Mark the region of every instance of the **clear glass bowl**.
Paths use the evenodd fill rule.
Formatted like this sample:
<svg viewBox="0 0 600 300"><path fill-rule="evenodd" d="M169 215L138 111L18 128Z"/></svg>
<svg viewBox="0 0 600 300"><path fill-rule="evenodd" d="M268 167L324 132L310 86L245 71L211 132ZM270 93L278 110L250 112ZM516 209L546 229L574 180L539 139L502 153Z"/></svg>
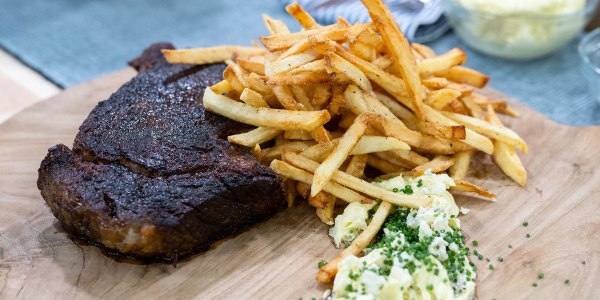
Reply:
<svg viewBox="0 0 600 300"><path fill-rule="evenodd" d="M580 63L580 69L587 82L591 93L595 96L600 104L600 28L599 28L585 35L580 42L578 48L578 52L581 60Z"/></svg>
<svg viewBox="0 0 600 300"><path fill-rule="evenodd" d="M565 14L546 15L529 13L515 14L497 14L484 11L466 8L458 0L444 0L445 14L455 32L466 44L475 49L486 54L503 58L517 60L533 59L547 55L562 47L581 32L586 22L586 14L591 6L595 6L598 0L589 1L587 6L578 11Z"/></svg>

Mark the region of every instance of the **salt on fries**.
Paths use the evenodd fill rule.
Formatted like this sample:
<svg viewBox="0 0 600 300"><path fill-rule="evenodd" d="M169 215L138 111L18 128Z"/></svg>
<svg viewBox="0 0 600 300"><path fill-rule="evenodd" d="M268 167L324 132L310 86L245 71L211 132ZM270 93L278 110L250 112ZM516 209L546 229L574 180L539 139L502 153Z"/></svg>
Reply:
<svg viewBox="0 0 600 300"><path fill-rule="evenodd" d="M297 2L285 8L303 27L302 31L292 33L284 23L265 15L263 19L270 35L258 38L264 47L225 46L199 49L163 50L165 56L170 63L204 64L227 62L224 80L206 89L203 101L206 110L258 128L248 132L228 136L230 142L248 147L255 156L284 178L288 205L292 206L297 196L305 198L315 207L319 220L332 225L336 205L345 202L381 202L369 225L344 251L320 269L316 279L329 284L337 272L337 263L350 254L359 255L377 234L394 205L415 208L430 205L430 198L391 192L372 184L365 174L365 169L381 174L380 179L401 174L415 177L429 170L436 173L448 172L457 184L451 190L473 193L493 199L495 195L472 183L465 181L473 155L478 151L493 155L494 160L506 175L521 185L526 183L527 173L515 151L527 152L527 144L513 131L503 126L495 112L513 116L519 114L504 101L488 98L478 91L490 80L485 74L462 66L467 57L461 49L453 49L439 56L427 46L416 44L410 45L382 0L362 0L373 22L350 24L340 17L334 25L320 26Z"/></svg>

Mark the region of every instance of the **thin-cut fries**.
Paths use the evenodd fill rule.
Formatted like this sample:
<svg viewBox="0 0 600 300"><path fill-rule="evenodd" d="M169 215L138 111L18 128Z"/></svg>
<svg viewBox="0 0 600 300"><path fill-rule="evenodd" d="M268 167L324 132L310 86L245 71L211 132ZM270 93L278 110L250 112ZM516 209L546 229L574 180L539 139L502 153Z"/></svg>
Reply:
<svg viewBox="0 0 600 300"><path fill-rule="evenodd" d="M245 133L228 136L228 140L229 142L248 147L253 147L257 144L261 144L268 141L273 139L281 134L282 131L278 129L265 127L259 127L251 131Z"/></svg>
<svg viewBox="0 0 600 300"><path fill-rule="evenodd" d="M215 94L210 88L207 88L203 98L204 107L209 111L219 114L240 122L261 127L271 127L286 130L295 129L312 130L326 123L330 118L329 114L326 110L320 111L292 111L258 107L253 107L249 105L241 103L224 96Z"/></svg>
<svg viewBox="0 0 600 300"><path fill-rule="evenodd" d="M386 180L399 175L414 177L428 172L449 174L456 183L450 190L475 193L486 198L495 198L494 194L464 179L468 177L472 158L478 151L490 154L503 172L520 185L526 185L527 172L515 151L528 152L527 143L513 131L503 126L495 113L517 116L517 112L504 101L488 97L480 89L487 84L489 76L461 65L466 61L466 54L458 48L439 55L425 45L409 43L382 0L362 0L373 22L350 24L340 17L334 25L322 26L297 3L286 6L286 10L304 29L292 33L284 22L264 15L263 20L270 35L258 38L264 47L223 46L199 49L162 50L168 62L200 64L225 62L224 79L204 91L203 103L205 110L258 128L228 136L229 142L248 147L255 157L283 177L288 206L293 206L298 195L315 208L318 219L329 225L334 224L335 213L347 202L380 203L367 228L334 259L320 269L316 280L329 284L337 272L338 264L347 255L359 255L377 234L393 206L416 208L431 205L430 197L392 192L372 183L372 178Z"/></svg>
<svg viewBox="0 0 600 300"><path fill-rule="evenodd" d="M282 161L278 160L273 160L270 165L271 169L272 169L277 173L285 177L305 183L310 184L313 180L313 176L309 173L298 168L292 166ZM329 182L323 187L323 190L349 203L357 201L364 202L368 202L372 200L367 198L347 188L335 183Z"/></svg>
<svg viewBox="0 0 600 300"><path fill-rule="evenodd" d="M212 63L223 62L230 59L234 59L238 55L251 56L264 54L265 50L261 48L257 47L231 46L216 46L218 47L173 50L163 49L161 51L169 63L176 64L208 64Z"/></svg>
<svg viewBox="0 0 600 300"><path fill-rule="evenodd" d="M327 183L333 174L341 165L351 152L352 150L366 130L368 125L368 118L365 114L358 116L353 124L346 132L332 152L315 171L315 176L311 188L311 195L313 196L320 192Z"/></svg>

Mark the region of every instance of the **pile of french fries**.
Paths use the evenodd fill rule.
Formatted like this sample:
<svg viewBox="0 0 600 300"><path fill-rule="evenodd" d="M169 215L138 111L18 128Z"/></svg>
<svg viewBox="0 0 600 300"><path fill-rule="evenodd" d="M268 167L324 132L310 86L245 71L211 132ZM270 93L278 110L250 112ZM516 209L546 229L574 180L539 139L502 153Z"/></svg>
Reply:
<svg viewBox="0 0 600 300"><path fill-rule="evenodd" d="M394 205L413 208L430 205L430 198L391 192L370 183L364 172L367 166L386 176L400 174L418 176L429 170L435 173L447 172L456 182L454 190L477 193L482 196L494 198L494 194L465 180L472 156L478 151L490 154L506 175L521 185L525 185L527 173L515 151L527 152L527 144L513 131L503 126L496 113L517 116L517 112L504 101L488 98L478 91L486 85L489 78L480 72L461 66L466 60L465 52L455 48L439 56L426 46L408 42L382 0L362 0L373 22L350 24L340 17L334 25L320 26L298 3L290 5L285 9L304 27L302 31L292 33L282 21L262 16L270 35L259 39L263 47L225 46L199 49L163 50L164 55L170 63L202 64L225 62L224 80L206 89L203 101L206 110L246 124L254 125L257 129L227 137L230 142L251 148L252 153L285 179L288 205L292 206L297 196L307 199L319 218L327 224L333 224L335 208L354 201L369 202L379 198L382 202L366 230L336 258L320 269L317 279L322 282L330 282L337 272L337 263L347 255L359 255L375 236Z"/></svg>

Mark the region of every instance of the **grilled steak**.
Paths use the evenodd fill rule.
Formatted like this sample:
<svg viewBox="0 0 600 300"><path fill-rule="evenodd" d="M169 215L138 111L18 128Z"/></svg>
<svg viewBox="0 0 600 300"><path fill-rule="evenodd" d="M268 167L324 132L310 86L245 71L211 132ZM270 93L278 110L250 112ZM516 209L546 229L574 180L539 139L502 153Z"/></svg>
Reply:
<svg viewBox="0 0 600 300"><path fill-rule="evenodd" d="M81 126L72 150L62 144L51 147L39 170L38 188L46 202L67 232L77 237L133 257L173 261L207 249L215 242L274 215L285 201L280 178L267 167L262 165L245 149L229 143L226 136L248 130L247 126L205 111L201 105L204 88L221 80L224 65L217 64L205 66L169 65L158 51L162 48L174 48L169 44L154 44L138 58L129 63L141 72L106 100L98 104Z"/></svg>

